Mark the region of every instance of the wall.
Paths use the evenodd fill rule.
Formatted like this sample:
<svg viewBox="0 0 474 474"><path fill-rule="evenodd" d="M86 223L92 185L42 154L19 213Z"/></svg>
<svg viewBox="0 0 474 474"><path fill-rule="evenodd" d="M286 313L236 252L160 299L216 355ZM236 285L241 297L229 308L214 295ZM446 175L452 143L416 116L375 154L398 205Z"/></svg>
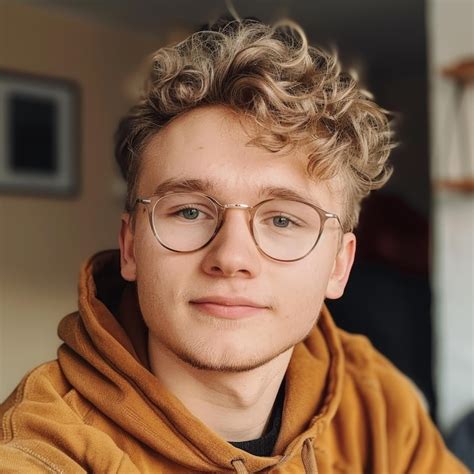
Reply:
<svg viewBox="0 0 474 474"><path fill-rule="evenodd" d="M113 158L112 137L119 118L127 109L130 99L127 95L127 88L134 79L129 73L137 70L146 55L161 45L156 37L101 25L88 20L80 20L58 14L45 9L23 6L8 2L0 2L0 68L73 80L79 85L81 96L81 115L80 126L81 140L80 161L82 188L79 197L68 199L0 195L0 401L11 391L25 372L40 363L55 357L59 341L56 335L57 324L64 315L75 310L77 277L80 265L90 254L102 249L116 247L121 208L121 189Z"/></svg>
<svg viewBox="0 0 474 474"><path fill-rule="evenodd" d="M434 309L437 349L436 370L439 421L444 431L449 431L455 422L470 408L474 408L474 306L473 302L474 276L474 193L463 194L455 192L436 191L433 198L434 235L433 240L433 273ZM474 57L474 0L429 0L428 7L430 82L431 150L432 158L432 174L434 180L447 172L455 176L457 167L448 164L460 162L459 135L455 135L452 121L453 107L453 82L440 74L441 69L468 56ZM474 163L474 143L471 132L471 159ZM472 114L468 128L474 131L474 118ZM474 176L474 168L470 170Z"/></svg>

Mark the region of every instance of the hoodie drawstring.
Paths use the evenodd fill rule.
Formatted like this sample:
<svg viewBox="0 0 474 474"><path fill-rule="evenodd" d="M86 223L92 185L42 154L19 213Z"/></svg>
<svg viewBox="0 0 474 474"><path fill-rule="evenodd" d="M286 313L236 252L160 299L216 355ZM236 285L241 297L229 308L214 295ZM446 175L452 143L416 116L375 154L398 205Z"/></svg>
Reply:
<svg viewBox="0 0 474 474"><path fill-rule="evenodd" d="M318 469L315 455L314 450L312 444L312 438L307 438L303 443L301 455L303 464L305 469L305 474L318 474Z"/></svg>
<svg viewBox="0 0 474 474"><path fill-rule="evenodd" d="M231 463L236 473L237 474L250 474L245 466L244 461L241 459L235 459L231 461Z"/></svg>

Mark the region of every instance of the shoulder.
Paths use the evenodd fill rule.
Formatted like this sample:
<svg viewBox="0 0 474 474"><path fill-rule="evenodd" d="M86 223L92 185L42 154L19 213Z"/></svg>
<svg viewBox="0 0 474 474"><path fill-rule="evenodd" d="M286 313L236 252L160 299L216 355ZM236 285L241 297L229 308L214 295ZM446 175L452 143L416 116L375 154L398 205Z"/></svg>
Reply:
<svg viewBox="0 0 474 474"><path fill-rule="evenodd" d="M85 403L78 404L69 402L74 398L74 390L64 376L57 360L43 364L26 374L12 393L0 406L0 415L2 419L2 429L8 431L2 433L4 438L8 436L9 426L14 430L12 424L15 419L19 419L31 412L37 415L43 415L57 419L61 417L67 417L68 421L81 421L88 409Z"/></svg>
<svg viewBox="0 0 474 474"><path fill-rule="evenodd" d="M383 452L385 460L382 464L389 466L389 472L441 472L466 473L465 469L447 450L439 433L429 415L421 393L410 379L400 372L389 360L376 350L365 336L351 334L339 329L339 334L345 358L344 384L340 413L351 416L358 426L357 430L365 440L366 445L378 445L378 455Z"/></svg>
<svg viewBox="0 0 474 474"><path fill-rule="evenodd" d="M394 425L403 424L406 428L409 424L404 421L413 421L419 410L426 411L427 407L425 399L416 385L391 362L374 347L366 336L351 334L339 329L340 338L345 358L346 384L354 387L359 397L368 398L375 404L374 409L384 412L388 421L393 421Z"/></svg>
<svg viewBox="0 0 474 474"><path fill-rule="evenodd" d="M37 422L43 424L50 422L59 424L83 423L91 407L86 400L82 399L68 382L63 373L57 360L45 363L26 374L19 384L7 399L0 405L1 431L1 440L5 442L17 438L28 437L30 431L35 431Z"/></svg>
<svg viewBox="0 0 474 474"><path fill-rule="evenodd" d="M89 424L87 420L92 410L91 406L67 381L57 360L42 365L26 375L14 391L0 406L1 429L0 434L0 472L85 472L82 468L83 460L91 456L85 450L92 440L115 454L110 465L120 463L123 455L107 435Z"/></svg>
<svg viewBox="0 0 474 474"><path fill-rule="evenodd" d="M398 392L403 393L410 397L414 396L416 400L420 398L414 386L414 384L391 362L375 348L366 336L355 334L351 334L338 328L339 335L345 358L345 368L348 375L352 378L361 383L370 385L375 389L383 390L387 388L393 389L396 388Z"/></svg>

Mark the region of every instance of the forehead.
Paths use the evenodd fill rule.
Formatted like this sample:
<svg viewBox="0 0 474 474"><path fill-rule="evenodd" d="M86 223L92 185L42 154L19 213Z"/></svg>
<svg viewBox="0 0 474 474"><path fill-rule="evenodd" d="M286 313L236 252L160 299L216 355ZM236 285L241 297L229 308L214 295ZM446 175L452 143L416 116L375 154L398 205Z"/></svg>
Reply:
<svg viewBox="0 0 474 474"><path fill-rule="evenodd" d="M162 184L194 180L202 183L209 188L202 190L226 202L250 200L265 197L265 190L280 189L288 189L290 198L293 191L299 197L335 211L334 192L330 182L317 182L307 174L307 157L302 150L294 150L290 153L272 152L261 147L250 144L255 128L254 122L223 107L215 107L198 108L181 116L170 123L150 140L143 152L139 182L139 195L152 195L157 187Z"/></svg>

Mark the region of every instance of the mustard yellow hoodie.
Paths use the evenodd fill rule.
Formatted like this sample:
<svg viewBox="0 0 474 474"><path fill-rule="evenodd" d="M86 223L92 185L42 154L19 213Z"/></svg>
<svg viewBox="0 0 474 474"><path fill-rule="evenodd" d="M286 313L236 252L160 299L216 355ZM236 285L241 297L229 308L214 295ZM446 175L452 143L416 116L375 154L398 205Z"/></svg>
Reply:
<svg viewBox="0 0 474 474"><path fill-rule="evenodd" d="M306 340L296 346L286 374L286 389L281 428L272 457L258 457L234 447L192 415L180 401L165 389L149 369L146 353L146 330L138 308L135 287L120 278L118 251L106 251L93 256L81 269L79 285L79 311L65 317L59 325L59 335L64 342L59 349L57 360L45 364L27 374L13 393L1 406L0 472L109 473L283 473L466 473L466 469L448 452L407 379L370 345L366 338L348 334L336 328L327 310L323 309L318 323Z"/></svg>

